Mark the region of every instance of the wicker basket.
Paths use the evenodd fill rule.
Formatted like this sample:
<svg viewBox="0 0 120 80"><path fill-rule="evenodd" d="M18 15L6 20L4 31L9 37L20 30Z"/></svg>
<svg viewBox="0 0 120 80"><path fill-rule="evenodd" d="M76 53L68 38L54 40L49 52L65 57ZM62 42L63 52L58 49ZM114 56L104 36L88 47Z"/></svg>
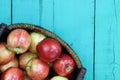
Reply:
<svg viewBox="0 0 120 80"><path fill-rule="evenodd" d="M73 71L74 76L70 77L73 78L70 80L83 80L85 72L86 72L86 71L85 67L84 69L81 62L77 55L69 45L59 37L53 33L39 26L30 24L18 23L20 24L13 24L8 26L4 24L1 24L0 27L0 42L7 40L6 39L5 35L6 37L12 29L13 30L17 28L21 28L27 30L29 32L33 31L38 32L40 32L48 37L50 37L58 41L61 45L65 52L69 53L72 57L74 60L76 64L76 67L74 73Z"/></svg>

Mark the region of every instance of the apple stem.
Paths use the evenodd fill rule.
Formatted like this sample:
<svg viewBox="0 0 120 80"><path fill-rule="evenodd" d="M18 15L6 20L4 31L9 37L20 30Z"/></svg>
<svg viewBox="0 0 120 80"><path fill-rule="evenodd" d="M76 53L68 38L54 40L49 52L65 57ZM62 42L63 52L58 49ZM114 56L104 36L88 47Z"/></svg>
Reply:
<svg viewBox="0 0 120 80"><path fill-rule="evenodd" d="M70 64L69 66L68 64L66 67L67 70L70 70L71 68Z"/></svg>
<svg viewBox="0 0 120 80"><path fill-rule="evenodd" d="M49 67L52 68L53 63L52 62L48 62Z"/></svg>
<svg viewBox="0 0 120 80"><path fill-rule="evenodd" d="M18 55L22 50L20 46L15 47L14 49L17 53Z"/></svg>

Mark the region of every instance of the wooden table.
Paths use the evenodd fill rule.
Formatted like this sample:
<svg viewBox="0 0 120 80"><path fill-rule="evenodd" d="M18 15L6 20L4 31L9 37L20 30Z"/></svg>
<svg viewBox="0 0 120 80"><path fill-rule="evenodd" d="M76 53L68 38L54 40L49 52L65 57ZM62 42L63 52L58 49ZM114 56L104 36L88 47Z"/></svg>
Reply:
<svg viewBox="0 0 120 80"><path fill-rule="evenodd" d="M53 32L67 42L73 49L76 52L80 59L84 67L87 68L87 72L84 80L120 80L120 34L120 0L0 0L0 23L12 24L17 23L26 23L35 24L43 27Z"/></svg>

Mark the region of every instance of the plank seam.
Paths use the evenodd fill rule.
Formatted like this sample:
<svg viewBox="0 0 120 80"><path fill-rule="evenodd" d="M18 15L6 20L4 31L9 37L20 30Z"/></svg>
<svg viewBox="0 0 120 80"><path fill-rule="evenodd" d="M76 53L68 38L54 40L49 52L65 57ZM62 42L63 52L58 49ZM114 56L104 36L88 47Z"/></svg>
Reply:
<svg viewBox="0 0 120 80"><path fill-rule="evenodd" d="M42 23L42 19L43 9L43 0L41 0L39 1L40 7L39 5L40 9L39 11L40 15L40 19L39 17L40 25L41 27Z"/></svg>
<svg viewBox="0 0 120 80"><path fill-rule="evenodd" d="M54 10L55 4L54 0L53 1L53 33L55 33L55 28L54 26L55 22L54 24L55 19L54 21L55 17L55 8Z"/></svg>
<svg viewBox="0 0 120 80"><path fill-rule="evenodd" d="M13 22L13 18L12 20L13 16L13 0L11 0L11 25Z"/></svg>
<svg viewBox="0 0 120 80"><path fill-rule="evenodd" d="M93 80L95 80L95 62L96 58L95 60L96 47L96 33L95 35L96 31L96 0L94 0L94 25L93 38Z"/></svg>

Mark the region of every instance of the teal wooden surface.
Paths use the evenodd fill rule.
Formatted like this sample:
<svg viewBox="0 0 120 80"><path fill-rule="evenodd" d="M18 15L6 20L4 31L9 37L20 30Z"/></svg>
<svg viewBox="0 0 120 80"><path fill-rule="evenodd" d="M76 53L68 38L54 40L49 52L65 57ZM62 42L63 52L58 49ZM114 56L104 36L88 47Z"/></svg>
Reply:
<svg viewBox="0 0 120 80"><path fill-rule="evenodd" d="M120 45L120 36L119 38L120 30L120 4L120 0L0 0L0 23L4 22L5 23L9 24L14 23L26 23L35 24L43 27L53 32L67 42L73 49L76 52L80 59L83 65L87 70L87 72L84 80L120 80L119 74L120 74Z"/></svg>
<svg viewBox="0 0 120 80"><path fill-rule="evenodd" d="M11 24L11 1L9 0L0 0L0 23L4 23Z"/></svg>
<svg viewBox="0 0 120 80"><path fill-rule="evenodd" d="M94 8L93 3L91 5L92 0L87 0L87 2L83 0L82 1L78 0L54 0L54 29L55 33L68 43L74 50L78 55L83 64L87 69L87 74L86 72L85 80L93 80L93 29L94 31L93 16L94 16L93 11Z"/></svg>
<svg viewBox="0 0 120 80"><path fill-rule="evenodd" d="M39 3L41 10L41 26L45 26L43 27L53 32L53 27L54 29L53 24L54 26L53 20L54 22L53 18L54 16L53 11L54 7L53 9L54 0L38 0L40 1L40 5Z"/></svg>
<svg viewBox="0 0 120 80"><path fill-rule="evenodd" d="M19 22L24 23L29 23L39 25L40 23L40 14L39 16L40 13L39 0L12 0L12 21L13 25L15 23L21 23Z"/></svg>
<svg viewBox="0 0 120 80"><path fill-rule="evenodd" d="M120 11L120 1L118 0L105 0L107 1L101 0L97 0L96 7L96 48L95 65L95 80L120 80L120 75L119 77L120 71L120 65L119 67L120 61L120 35L119 37L120 31L120 15L119 17Z"/></svg>

